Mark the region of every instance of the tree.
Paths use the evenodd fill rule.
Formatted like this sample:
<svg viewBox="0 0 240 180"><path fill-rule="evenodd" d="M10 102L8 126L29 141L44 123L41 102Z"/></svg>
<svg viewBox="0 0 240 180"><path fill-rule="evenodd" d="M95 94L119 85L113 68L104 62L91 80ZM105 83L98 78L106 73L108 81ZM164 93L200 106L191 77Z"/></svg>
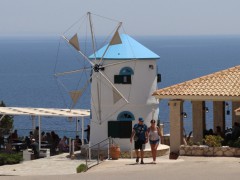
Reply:
<svg viewBox="0 0 240 180"><path fill-rule="evenodd" d="M3 116L3 118L0 122L0 137L4 135L5 134L11 133L9 132L13 129L13 125L14 119L13 121L13 116L6 115L4 116L5 115L0 115L0 120ZM5 103L2 100L0 103L0 107L6 107Z"/></svg>

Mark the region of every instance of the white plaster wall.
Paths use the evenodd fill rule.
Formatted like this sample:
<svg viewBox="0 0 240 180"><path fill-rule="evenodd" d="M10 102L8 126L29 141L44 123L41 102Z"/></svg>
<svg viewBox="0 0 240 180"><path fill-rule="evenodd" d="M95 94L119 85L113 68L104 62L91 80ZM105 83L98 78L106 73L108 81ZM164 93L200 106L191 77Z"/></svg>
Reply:
<svg viewBox="0 0 240 180"><path fill-rule="evenodd" d="M112 86L98 73L94 73L92 80L92 105L91 138L91 145L95 144L107 138L107 127L108 121L116 120L119 113L123 111L129 111L133 113L135 117L135 121L133 121L133 125L138 122L138 117L142 117L145 119L145 123L148 127L152 118L153 108L155 112L154 116L154 120L158 118L158 104L157 100L153 97L151 95L157 88L156 60L136 60L134 61L128 62L108 67L103 72L109 79L113 84L114 80L114 75L118 75L120 71L123 67L131 67L135 73L132 77L132 84L114 84L119 91L123 94L126 99L130 102L128 103L122 99L114 104L113 99ZM119 143L122 150L130 150L130 144L129 139L115 139ZM99 110L98 108L97 81L101 90L100 89L101 105L101 109L102 117L100 122L97 115ZM104 62L109 64L119 62L115 60L108 60ZM155 67L153 69L149 68L149 65L153 65Z"/></svg>

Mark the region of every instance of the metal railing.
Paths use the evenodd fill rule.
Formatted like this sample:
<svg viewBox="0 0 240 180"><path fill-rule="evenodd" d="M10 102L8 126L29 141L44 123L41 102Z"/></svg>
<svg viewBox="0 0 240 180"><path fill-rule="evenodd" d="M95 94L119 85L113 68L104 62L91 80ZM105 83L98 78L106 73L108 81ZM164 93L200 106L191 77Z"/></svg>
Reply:
<svg viewBox="0 0 240 180"><path fill-rule="evenodd" d="M105 139L96 144L93 145L86 148L86 165L87 169L85 170L89 169L89 162L94 161L96 161L96 165L97 165L102 161L105 159L110 159L110 149L111 145L116 144L112 138L110 137L109 137ZM91 159L93 158L94 160Z"/></svg>

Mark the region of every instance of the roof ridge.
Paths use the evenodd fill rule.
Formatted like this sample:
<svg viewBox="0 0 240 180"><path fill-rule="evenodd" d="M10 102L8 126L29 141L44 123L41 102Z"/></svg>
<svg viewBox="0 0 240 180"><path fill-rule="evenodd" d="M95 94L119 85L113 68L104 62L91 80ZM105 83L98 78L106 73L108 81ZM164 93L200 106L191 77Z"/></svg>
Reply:
<svg viewBox="0 0 240 180"><path fill-rule="evenodd" d="M240 71L240 65L236 66L230 68L215 72L211 74L204 75L197 78L193 78L195 79L185 81L178 84L176 84L169 86L169 87L177 85L186 84L189 82L193 82L194 80L194 82L200 79L201 80L206 78L207 77L211 77L217 74L222 74L222 72L229 71L231 69L239 68L239 73Z"/></svg>

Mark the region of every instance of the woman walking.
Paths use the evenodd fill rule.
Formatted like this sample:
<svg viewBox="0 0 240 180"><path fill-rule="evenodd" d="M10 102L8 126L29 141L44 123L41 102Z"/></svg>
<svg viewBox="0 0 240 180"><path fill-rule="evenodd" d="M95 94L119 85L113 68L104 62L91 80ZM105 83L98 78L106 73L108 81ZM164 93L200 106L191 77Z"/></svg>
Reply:
<svg viewBox="0 0 240 180"><path fill-rule="evenodd" d="M161 134L158 127L156 125L156 121L154 120L152 120L150 121L151 125L148 129L149 139L149 140L151 148L152 156L153 160L153 164L156 164L156 160L157 150L160 140Z"/></svg>

